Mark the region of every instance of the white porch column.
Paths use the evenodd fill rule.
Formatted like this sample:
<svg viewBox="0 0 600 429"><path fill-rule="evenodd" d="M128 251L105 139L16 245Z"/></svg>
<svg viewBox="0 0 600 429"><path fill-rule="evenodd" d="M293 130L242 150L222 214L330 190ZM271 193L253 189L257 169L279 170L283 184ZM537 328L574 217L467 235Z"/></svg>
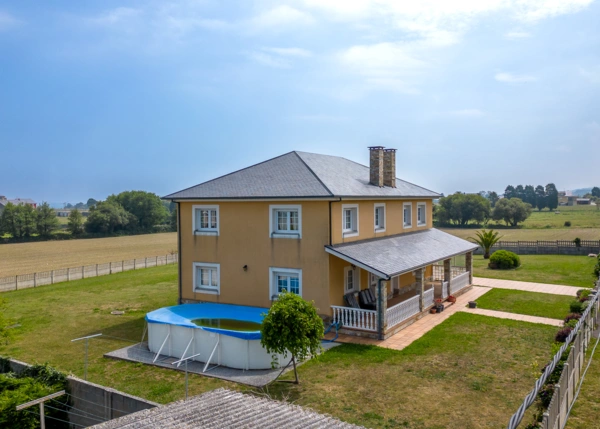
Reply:
<svg viewBox="0 0 600 429"><path fill-rule="evenodd" d="M473 252L470 252L466 253L465 258L466 264L465 262L466 269L469 273L469 285L473 285L473 264L472 262Z"/></svg>
<svg viewBox="0 0 600 429"><path fill-rule="evenodd" d="M424 268L420 268L416 270L415 275L418 290L420 291L420 311L423 311L425 307L424 302L424 298L425 284L424 280L425 274L425 270Z"/></svg>
<svg viewBox="0 0 600 429"><path fill-rule="evenodd" d="M446 292L449 296L451 290L450 286L452 278L451 267L451 258L444 260L443 265L444 263L444 282L448 282L448 288ZM443 289L443 284L442 287Z"/></svg>

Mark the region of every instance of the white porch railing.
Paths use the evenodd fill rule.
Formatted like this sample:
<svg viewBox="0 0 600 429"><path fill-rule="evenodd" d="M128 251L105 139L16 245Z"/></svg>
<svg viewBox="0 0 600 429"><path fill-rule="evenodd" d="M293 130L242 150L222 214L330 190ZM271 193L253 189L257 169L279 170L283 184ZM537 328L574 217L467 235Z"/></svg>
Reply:
<svg viewBox="0 0 600 429"><path fill-rule="evenodd" d="M465 273L466 271L466 267L458 266L452 266L451 269L451 275L452 279L453 279Z"/></svg>
<svg viewBox="0 0 600 429"><path fill-rule="evenodd" d="M442 285L442 299L446 299L449 295L448 290L448 282L443 282Z"/></svg>
<svg viewBox="0 0 600 429"><path fill-rule="evenodd" d="M467 271L452 279L450 286L450 294L454 294L469 285L469 277L470 273Z"/></svg>
<svg viewBox="0 0 600 429"><path fill-rule="evenodd" d="M433 265L432 280L437 281L443 281L444 279L444 266L442 265Z"/></svg>
<svg viewBox="0 0 600 429"><path fill-rule="evenodd" d="M343 327L352 328L370 331L377 331L377 312L372 310L366 310L347 307L335 306L331 306L333 313L333 322L341 323Z"/></svg>
<svg viewBox="0 0 600 429"><path fill-rule="evenodd" d="M424 292L424 307L426 308L433 305L434 303L434 288L432 287Z"/></svg>
<svg viewBox="0 0 600 429"><path fill-rule="evenodd" d="M387 309L386 313L387 327L390 328L397 325L403 321L420 312L420 295L417 295L396 305Z"/></svg>

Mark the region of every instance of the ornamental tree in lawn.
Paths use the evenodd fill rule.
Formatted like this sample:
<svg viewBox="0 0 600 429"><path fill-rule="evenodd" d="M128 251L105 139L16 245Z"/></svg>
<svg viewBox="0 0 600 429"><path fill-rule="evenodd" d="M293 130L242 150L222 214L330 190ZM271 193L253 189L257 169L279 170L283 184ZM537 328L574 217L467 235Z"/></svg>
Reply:
<svg viewBox="0 0 600 429"><path fill-rule="evenodd" d="M299 381L296 364L296 360L304 360L317 353L321 350L321 340L324 334L324 327L322 319L318 315L313 302L309 302L294 293L282 293L273 304L264 318L261 327L261 343L268 353L281 354L287 359L288 352L292 357L291 362L293 363L296 385Z"/></svg>
<svg viewBox="0 0 600 429"><path fill-rule="evenodd" d="M484 259L490 259L490 251L491 247L499 241L501 237L498 232L491 230L486 230L484 229L480 231L476 231L476 237L470 237L471 240L477 244L483 249L484 253Z"/></svg>

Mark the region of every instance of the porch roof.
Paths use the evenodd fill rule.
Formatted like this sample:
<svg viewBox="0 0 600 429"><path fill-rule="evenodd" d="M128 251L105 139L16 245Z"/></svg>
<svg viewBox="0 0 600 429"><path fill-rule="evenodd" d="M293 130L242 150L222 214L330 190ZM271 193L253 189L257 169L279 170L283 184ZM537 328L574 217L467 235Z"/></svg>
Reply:
<svg viewBox="0 0 600 429"><path fill-rule="evenodd" d="M362 268L380 277L388 279L394 276L415 270L439 261L477 249L478 245L433 228L427 230L367 240L324 247L327 252Z"/></svg>

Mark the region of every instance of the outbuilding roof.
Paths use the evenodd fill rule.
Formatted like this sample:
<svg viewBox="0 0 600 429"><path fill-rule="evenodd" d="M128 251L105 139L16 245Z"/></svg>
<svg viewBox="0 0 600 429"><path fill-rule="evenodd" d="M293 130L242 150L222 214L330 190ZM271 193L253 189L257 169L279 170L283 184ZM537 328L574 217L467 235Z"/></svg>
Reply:
<svg viewBox="0 0 600 429"><path fill-rule="evenodd" d="M415 270L439 261L477 249L478 245L433 228L427 230L386 237L329 246L324 246L327 252L356 265L380 277L389 279L394 276Z"/></svg>
<svg viewBox="0 0 600 429"><path fill-rule="evenodd" d="M369 167L357 163L341 157L294 151L166 196L163 198L175 200L219 199L286 198L323 198L346 197L366 197L389 198L408 197L439 198L440 194L397 178L395 188L369 185Z"/></svg>
<svg viewBox="0 0 600 429"><path fill-rule="evenodd" d="M220 388L189 399L185 401L180 401L159 407L141 411L103 423L93 426L94 429L135 429L139 428L152 429L193 429L266 428L284 428L288 429L301 428L334 428L347 429L359 427L310 410L283 402L253 396Z"/></svg>

